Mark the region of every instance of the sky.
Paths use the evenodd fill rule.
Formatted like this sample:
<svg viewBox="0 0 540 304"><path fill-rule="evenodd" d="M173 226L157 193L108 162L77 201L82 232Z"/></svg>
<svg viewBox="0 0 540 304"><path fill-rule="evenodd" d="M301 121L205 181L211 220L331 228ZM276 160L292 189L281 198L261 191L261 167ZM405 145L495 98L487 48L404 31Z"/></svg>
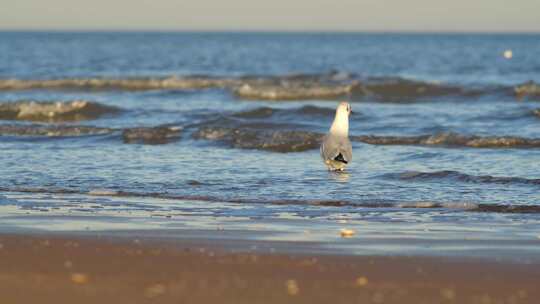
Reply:
<svg viewBox="0 0 540 304"><path fill-rule="evenodd" d="M104 30L225 31L229 30L242 31L355 31L398 32L402 31L455 32L512 32L517 31L540 32L540 0L345 0L147 0L0 0L0 30Z"/></svg>

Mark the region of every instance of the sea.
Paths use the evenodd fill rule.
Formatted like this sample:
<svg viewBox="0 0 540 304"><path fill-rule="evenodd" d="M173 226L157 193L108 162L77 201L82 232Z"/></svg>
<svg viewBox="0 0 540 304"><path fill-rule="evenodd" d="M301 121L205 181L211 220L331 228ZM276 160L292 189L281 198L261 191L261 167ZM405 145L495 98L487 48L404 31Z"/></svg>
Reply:
<svg viewBox="0 0 540 304"><path fill-rule="evenodd" d="M212 238L315 244L310 250L335 251L356 254L406 254L539 257L540 249L540 34L330 33L214 32L0 32L0 232L150 233L193 238L197 230ZM353 145L353 160L344 172L328 172L319 155L320 138L329 130L338 102L347 100L352 106L349 134Z"/></svg>

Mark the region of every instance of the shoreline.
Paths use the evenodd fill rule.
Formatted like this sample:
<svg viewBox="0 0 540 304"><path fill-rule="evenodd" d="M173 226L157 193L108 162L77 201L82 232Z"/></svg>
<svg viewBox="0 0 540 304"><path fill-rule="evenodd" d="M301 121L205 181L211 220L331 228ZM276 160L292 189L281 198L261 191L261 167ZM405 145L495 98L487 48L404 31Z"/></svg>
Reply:
<svg viewBox="0 0 540 304"><path fill-rule="evenodd" d="M466 258L524 264L540 264L540 237L536 231L536 218L531 225L516 227L510 222L514 216L504 214L505 223L497 214L491 215L497 222L497 228L483 215L484 222L470 220L460 226L450 225L444 221L411 223L407 221L413 213L402 213L391 211L386 215L392 222L364 220L370 209L355 216L344 217L328 209L326 217L312 218L289 216L280 216L279 210L273 210L278 216L259 217L255 222L251 217L240 216L238 212L227 217L222 214L214 216L186 213L182 214L162 212L153 214L144 213L93 211L74 211L42 207L36 210L22 210L16 206L5 206L0 220L0 235L27 236L50 238L62 237L77 239L110 239L118 241L142 239L153 245L174 244L178 247L209 246L232 252L252 252L262 254L273 254L277 253L298 255L307 254L338 256L385 256L451 258ZM197 204L189 207L199 208L200 213L215 207ZM349 231L352 235L343 235L343 231ZM456 216L450 209L447 215Z"/></svg>
<svg viewBox="0 0 540 304"><path fill-rule="evenodd" d="M239 245L238 241L232 241L228 248L225 242L199 238L191 242L186 240L148 237L120 237L109 234L80 236L55 234L1 233L0 238L0 292L5 303L56 303L63 302L94 303L101 301L110 303L301 303L536 303L540 294L536 286L540 279L540 264L536 262L531 264L475 258L404 256L360 256L312 253L262 252L254 248Z"/></svg>

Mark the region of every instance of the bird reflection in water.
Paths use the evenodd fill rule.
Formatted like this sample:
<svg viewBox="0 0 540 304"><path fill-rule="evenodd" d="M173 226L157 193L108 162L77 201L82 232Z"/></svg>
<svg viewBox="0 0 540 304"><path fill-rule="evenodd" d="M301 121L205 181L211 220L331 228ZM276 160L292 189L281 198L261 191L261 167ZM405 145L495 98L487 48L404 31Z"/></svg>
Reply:
<svg viewBox="0 0 540 304"><path fill-rule="evenodd" d="M329 171L328 174L329 178L334 180L337 182L345 183L348 182L351 176L351 175L349 172L345 171Z"/></svg>

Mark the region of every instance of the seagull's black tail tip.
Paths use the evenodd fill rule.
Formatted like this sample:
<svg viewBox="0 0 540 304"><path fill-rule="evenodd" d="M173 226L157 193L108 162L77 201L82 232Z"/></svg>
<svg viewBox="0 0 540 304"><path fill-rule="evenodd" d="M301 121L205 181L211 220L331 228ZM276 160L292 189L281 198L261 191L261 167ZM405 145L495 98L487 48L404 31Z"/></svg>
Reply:
<svg viewBox="0 0 540 304"><path fill-rule="evenodd" d="M344 159L343 155L340 153L333 159L336 161L343 162L344 164L348 164L348 161Z"/></svg>

